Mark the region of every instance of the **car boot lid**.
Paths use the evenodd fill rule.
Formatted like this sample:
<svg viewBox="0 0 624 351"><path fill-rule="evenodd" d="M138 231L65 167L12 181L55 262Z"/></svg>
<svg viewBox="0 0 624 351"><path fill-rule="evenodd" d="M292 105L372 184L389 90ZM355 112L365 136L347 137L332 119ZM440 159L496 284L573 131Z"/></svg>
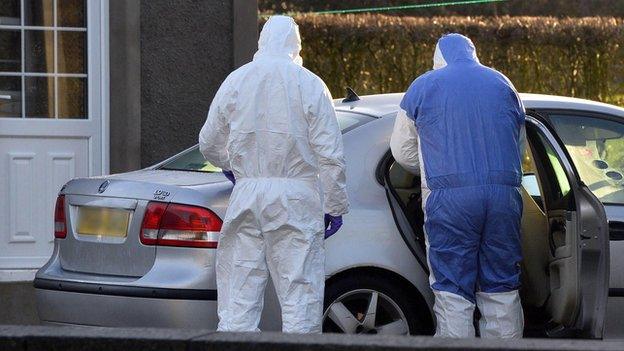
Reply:
<svg viewBox="0 0 624 351"><path fill-rule="evenodd" d="M193 191L188 188L216 183L224 183L229 181L220 173L211 173L189 172L157 170L141 170L137 171L107 176L84 178L77 178L70 181L61 189L61 193L68 195L83 195L109 197L128 198L144 200L153 200L167 202L171 200L177 192Z"/></svg>

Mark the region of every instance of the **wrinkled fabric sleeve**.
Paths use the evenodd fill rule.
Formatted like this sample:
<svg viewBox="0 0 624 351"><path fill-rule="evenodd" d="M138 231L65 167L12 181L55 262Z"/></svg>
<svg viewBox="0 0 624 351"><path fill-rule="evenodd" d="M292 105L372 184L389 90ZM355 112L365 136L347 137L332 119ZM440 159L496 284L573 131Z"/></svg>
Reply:
<svg viewBox="0 0 624 351"><path fill-rule="evenodd" d="M518 93L513 84L507 77L503 75L504 78L511 89L512 107L516 115L517 120L520 127L519 131L519 135L518 146L520 154L521 160L524 154L524 151L527 145L525 119L526 121L526 111L522 101Z"/></svg>
<svg viewBox="0 0 624 351"><path fill-rule="evenodd" d="M226 80L220 87L212 101L206 121L199 134L199 149L205 159L213 165L224 170L229 170L231 169L227 147L227 142L229 135L228 113L233 110L233 104L230 100L228 95L228 85Z"/></svg>
<svg viewBox="0 0 624 351"><path fill-rule="evenodd" d="M324 205L324 212L334 216L346 214L349 208L346 187L346 171L341 130L338 124L330 92L322 82L315 83L321 85L319 94L311 94L310 97L317 96L317 100L310 103L307 107L307 111L310 145L318 160L320 181L323 193Z"/></svg>
<svg viewBox="0 0 624 351"><path fill-rule="evenodd" d="M411 173L416 175L420 174L419 145L417 130L413 121L408 118L405 111L400 108L396 118L393 131L390 140L390 146L393 157L404 169Z"/></svg>
<svg viewBox="0 0 624 351"><path fill-rule="evenodd" d="M519 133L519 143L518 145L521 159L524 155L524 152L527 146L526 132L526 128L525 125L522 125L522 126Z"/></svg>

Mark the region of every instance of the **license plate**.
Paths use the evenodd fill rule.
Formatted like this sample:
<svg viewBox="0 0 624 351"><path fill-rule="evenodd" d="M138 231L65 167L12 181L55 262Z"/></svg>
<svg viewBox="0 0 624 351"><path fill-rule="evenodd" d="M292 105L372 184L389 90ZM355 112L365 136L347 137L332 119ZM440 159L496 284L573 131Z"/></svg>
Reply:
<svg viewBox="0 0 624 351"><path fill-rule="evenodd" d="M126 237L130 215L130 211L128 210L99 207L78 207L78 219L77 230L78 234L85 235L107 236L116 237Z"/></svg>

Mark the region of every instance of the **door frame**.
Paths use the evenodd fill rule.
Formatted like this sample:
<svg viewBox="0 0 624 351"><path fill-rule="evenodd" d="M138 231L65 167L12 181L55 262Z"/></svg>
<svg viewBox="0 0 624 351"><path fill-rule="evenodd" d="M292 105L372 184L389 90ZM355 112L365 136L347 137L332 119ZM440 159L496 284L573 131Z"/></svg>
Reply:
<svg viewBox="0 0 624 351"><path fill-rule="evenodd" d="M101 99L99 109L101 120L101 171L102 175L106 175L110 173L110 23L109 0L99 0L99 40L97 43L99 44L100 66L99 72L100 94ZM89 59L91 59L91 53L89 50Z"/></svg>
<svg viewBox="0 0 624 351"><path fill-rule="evenodd" d="M418 262L426 274L429 274L429 268L425 246L424 229L422 233L414 233L412 227L406 217L406 212L404 207L400 201L397 193L390 184L389 173L391 165L396 162L389 148L378 164L375 173L375 177L377 181L384 189L392 213L393 219L400 234L403 240Z"/></svg>
<svg viewBox="0 0 624 351"><path fill-rule="evenodd" d="M544 137L557 154L560 162L564 170L574 196L575 210L578 225L580 248L578 277L581 297L579 309L574 330L559 329L551 336L562 336L575 335L593 338L602 338L606 321L606 308L609 290L610 265L609 260L609 238L608 225L604 205L599 201L582 181L578 172L572 160L563 143L552 126L546 118L535 110L527 110L527 123L531 123ZM592 254L589 250L600 250L605 272L601 275L597 275L595 271L583 263L583 258ZM587 214L591 207L601 215L604 223L597 223L597 232L593 236L585 222L592 220ZM602 286L602 290L596 290L598 285Z"/></svg>
<svg viewBox="0 0 624 351"><path fill-rule="evenodd" d="M89 155L95 159L88 163L88 176L107 175L110 171L110 75L109 38L110 32L109 9L109 0L86 0L87 8L87 82L88 86L87 103L88 119L82 120L40 119L18 118L0 118L0 126L4 125L9 135L22 136L40 134L63 138L72 138L77 135L81 135L80 130L94 128L93 116L97 116L99 132L94 134L95 140L89 142ZM9 268L0 270L0 282L9 282L32 281L37 270L32 268ZM59 124L66 125L73 124L77 130L61 131L55 129ZM98 153L92 154L92 148L100 149ZM19 130L28 130L28 133L20 133Z"/></svg>

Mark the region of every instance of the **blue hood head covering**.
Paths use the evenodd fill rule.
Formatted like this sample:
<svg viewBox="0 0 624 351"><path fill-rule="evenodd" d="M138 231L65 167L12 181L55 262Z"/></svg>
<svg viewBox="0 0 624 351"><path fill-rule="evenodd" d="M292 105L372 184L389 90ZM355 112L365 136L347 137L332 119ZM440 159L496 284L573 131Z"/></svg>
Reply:
<svg viewBox="0 0 624 351"><path fill-rule="evenodd" d="M448 64L452 64L461 61L466 61L479 62L476 54L476 50L474 45L470 39L460 34L453 33L442 36L439 40L436 46L436 50L434 56L434 68L441 68Z"/></svg>

